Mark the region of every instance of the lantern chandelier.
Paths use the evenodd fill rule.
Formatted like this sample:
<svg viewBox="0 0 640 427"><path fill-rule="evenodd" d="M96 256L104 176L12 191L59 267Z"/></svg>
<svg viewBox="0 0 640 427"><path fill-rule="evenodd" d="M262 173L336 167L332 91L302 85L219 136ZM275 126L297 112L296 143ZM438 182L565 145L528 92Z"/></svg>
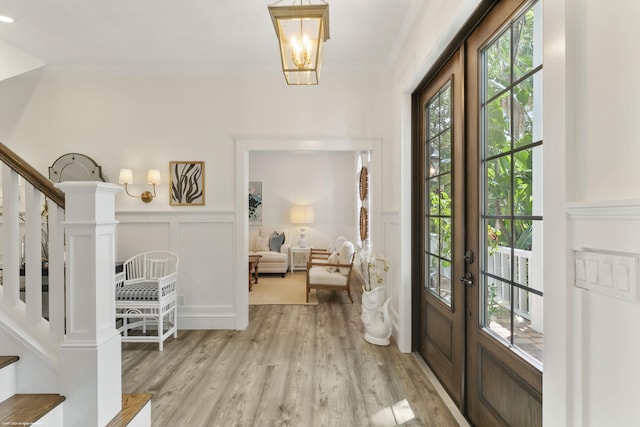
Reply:
<svg viewBox="0 0 640 427"><path fill-rule="evenodd" d="M328 4L324 1L320 4L303 4L303 0L298 4L283 6L277 5L283 0L279 0L268 7L278 39L282 68L288 85L317 85L320 72L322 48L324 42L329 39L329 17Z"/></svg>

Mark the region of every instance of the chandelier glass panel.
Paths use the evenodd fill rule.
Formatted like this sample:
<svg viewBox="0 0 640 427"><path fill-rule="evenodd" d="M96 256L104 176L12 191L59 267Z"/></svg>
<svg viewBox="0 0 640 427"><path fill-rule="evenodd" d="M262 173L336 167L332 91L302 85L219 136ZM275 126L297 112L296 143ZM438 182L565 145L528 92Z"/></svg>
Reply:
<svg viewBox="0 0 640 427"><path fill-rule="evenodd" d="M321 64L322 48L325 41L329 39L329 15L327 3L315 4L280 6L276 3L268 7L274 26L279 43L281 62L286 81L290 85L318 85Z"/></svg>

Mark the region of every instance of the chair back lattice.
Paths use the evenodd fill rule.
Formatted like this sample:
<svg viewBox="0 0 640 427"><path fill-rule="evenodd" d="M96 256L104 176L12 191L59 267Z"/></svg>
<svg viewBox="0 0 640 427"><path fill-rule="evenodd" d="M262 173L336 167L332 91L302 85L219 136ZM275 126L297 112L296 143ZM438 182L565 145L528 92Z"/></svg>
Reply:
<svg viewBox="0 0 640 427"><path fill-rule="evenodd" d="M176 272L178 262L178 258L176 254L170 252L158 251L152 251L139 254L131 258L125 262L124 266L127 281L144 280L156 280L169 274Z"/></svg>

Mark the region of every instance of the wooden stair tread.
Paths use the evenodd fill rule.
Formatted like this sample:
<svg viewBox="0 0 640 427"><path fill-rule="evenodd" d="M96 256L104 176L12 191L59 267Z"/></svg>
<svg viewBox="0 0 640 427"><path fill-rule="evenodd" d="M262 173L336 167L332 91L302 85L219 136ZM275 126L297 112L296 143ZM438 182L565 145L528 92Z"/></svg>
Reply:
<svg viewBox="0 0 640 427"><path fill-rule="evenodd" d="M34 424L41 418L65 400L65 397L58 394L17 394L0 403L0 425L11 425L8 423L20 423L20 425L29 425Z"/></svg>
<svg viewBox="0 0 640 427"><path fill-rule="evenodd" d="M140 411L151 399L152 395L148 393L140 393L136 394L122 394L122 409L112 420L106 427L126 427Z"/></svg>
<svg viewBox="0 0 640 427"><path fill-rule="evenodd" d="M19 356L0 356L0 369L4 368L4 367L16 362L19 360Z"/></svg>

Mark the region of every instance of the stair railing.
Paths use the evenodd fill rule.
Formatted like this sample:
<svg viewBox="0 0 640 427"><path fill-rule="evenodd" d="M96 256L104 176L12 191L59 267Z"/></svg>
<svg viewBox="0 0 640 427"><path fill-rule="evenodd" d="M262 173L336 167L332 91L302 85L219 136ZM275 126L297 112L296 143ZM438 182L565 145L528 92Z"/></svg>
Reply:
<svg viewBox="0 0 640 427"><path fill-rule="evenodd" d="M122 188L116 184L88 181L58 183L56 187L4 145L0 144L0 159L2 163L2 250L4 254L2 285L0 289L0 327L34 349L57 370L60 378L59 393L65 396L63 425L106 425L122 410L121 359L121 337L115 326L115 203L115 196ZM48 268L48 316L42 314L42 268ZM24 231L24 302L21 296L20 275L23 261L21 254L21 225ZM42 235L46 240L46 261L42 256ZM42 233L43 219L47 229L47 233ZM24 178L24 188L20 188L20 180Z"/></svg>
<svg viewBox="0 0 640 427"><path fill-rule="evenodd" d="M6 146L0 143L0 158L2 169L2 214L1 218L2 284L0 288L0 303L3 309L0 314L8 332L19 335L54 361L58 359L58 346L63 342L65 333L64 232L62 224L64 218L65 197L63 192L53 186L51 182ZM43 274L46 270L47 290L43 293ZM43 295L47 300L46 309L43 314Z"/></svg>

